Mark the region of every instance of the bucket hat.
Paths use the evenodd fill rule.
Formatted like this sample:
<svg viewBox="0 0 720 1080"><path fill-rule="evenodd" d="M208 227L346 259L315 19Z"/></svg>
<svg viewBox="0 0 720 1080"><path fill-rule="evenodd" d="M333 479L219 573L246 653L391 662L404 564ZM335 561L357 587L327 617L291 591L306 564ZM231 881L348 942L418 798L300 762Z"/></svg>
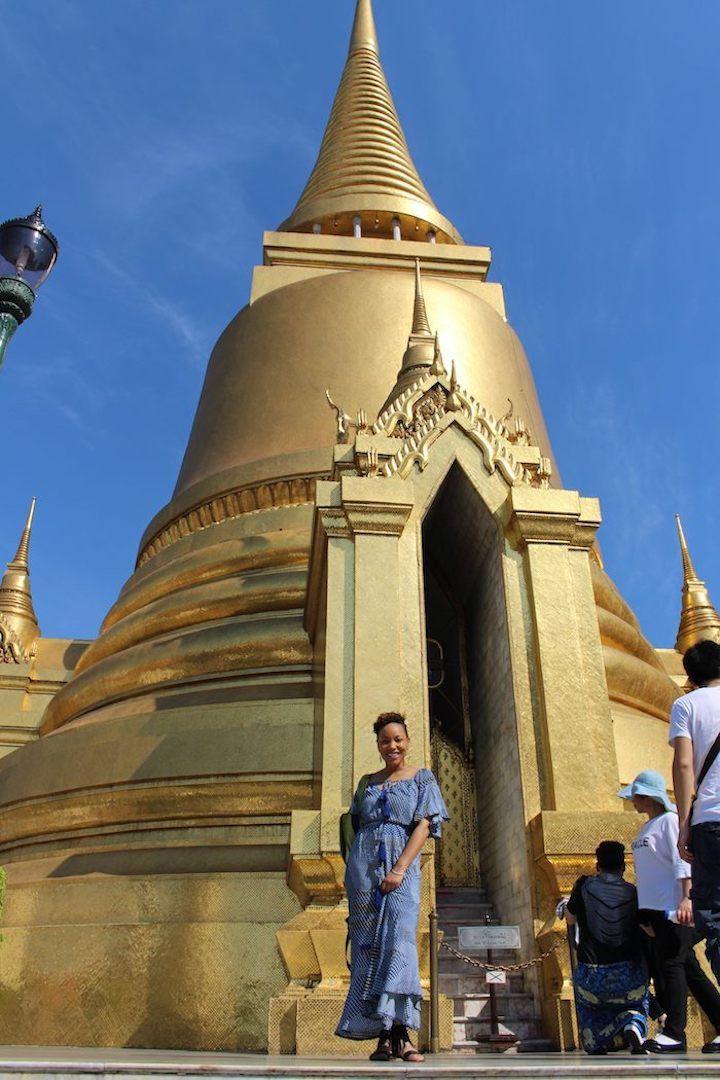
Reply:
<svg viewBox="0 0 720 1080"><path fill-rule="evenodd" d="M622 788L618 793L619 798L630 800L634 795L645 795L662 804L667 812L675 809L667 794L667 788L665 780L662 774L654 770L644 770L636 776L632 783Z"/></svg>

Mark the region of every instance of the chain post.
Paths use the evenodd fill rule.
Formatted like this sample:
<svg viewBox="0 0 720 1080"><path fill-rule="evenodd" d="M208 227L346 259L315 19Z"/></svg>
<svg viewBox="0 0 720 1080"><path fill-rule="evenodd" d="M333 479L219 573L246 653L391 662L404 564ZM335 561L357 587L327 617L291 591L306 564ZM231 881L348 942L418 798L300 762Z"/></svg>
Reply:
<svg viewBox="0 0 720 1080"><path fill-rule="evenodd" d="M437 911L432 909L429 916L430 928L430 1036L429 1044L431 1053L436 1055L440 1052L439 1009L439 947L438 918Z"/></svg>

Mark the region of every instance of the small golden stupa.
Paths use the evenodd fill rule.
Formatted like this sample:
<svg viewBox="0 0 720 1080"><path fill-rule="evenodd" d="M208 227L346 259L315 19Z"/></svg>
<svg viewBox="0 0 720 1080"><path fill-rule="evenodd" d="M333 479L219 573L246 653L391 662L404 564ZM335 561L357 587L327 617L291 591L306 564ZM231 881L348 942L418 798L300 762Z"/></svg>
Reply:
<svg viewBox="0 0 720 1080"><path fill-rule="evenodd" d="M615 793L643 767L668 768L667 720L678 686L602 567L595 540L601 517L598 501L562 488L527 357L507 318L502 285L488 281L490 249L466 245L450 220L437 209L413 164L382 66L370 0L358 0L350 49L316 164L293 212L277 231L265 233L248 300L214 347L175 492L140 539L136 568L92 643L39 643L35 661L30 631L13 656L17 683L7 720L42 687L49 702L31 740L0 760L0 857L9 875L0 959L0 1040L11 1043L261 1050L314 1054L354 1050L332 1036L346 984L343 878L337 823L360 776L377 764L370 726L379 711L401 708L410 719L414 760L434 766L454 815L438 851L424 857L421 954L427 966L426 912L444 889L484 890L499 920L520 926L526 960L560 941L554 908L605 837L631 838L635 825ZM563 948L524 984L540 1036L560 1047L574 1046L571 991ZM0 588L0 633L11 650L20 617L33 629L25 541ZM443 997L443 1041L452 1045L452 1003Z"/></svg>

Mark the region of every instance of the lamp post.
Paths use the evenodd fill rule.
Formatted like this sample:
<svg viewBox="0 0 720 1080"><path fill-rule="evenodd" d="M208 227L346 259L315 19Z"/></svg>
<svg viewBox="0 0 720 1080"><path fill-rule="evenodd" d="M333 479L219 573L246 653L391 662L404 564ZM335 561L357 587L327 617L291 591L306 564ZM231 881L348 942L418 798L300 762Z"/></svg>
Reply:
<svg viewBox="0 0 720 1080"><path fill-rule="evenodd" d="M58 254L58 242L42 220L42 207L38 206L33 213L24 218L12 219L0 224L0 363L1 367L10 340L20 324L30 316L37 291L52 270Z"/></svg>

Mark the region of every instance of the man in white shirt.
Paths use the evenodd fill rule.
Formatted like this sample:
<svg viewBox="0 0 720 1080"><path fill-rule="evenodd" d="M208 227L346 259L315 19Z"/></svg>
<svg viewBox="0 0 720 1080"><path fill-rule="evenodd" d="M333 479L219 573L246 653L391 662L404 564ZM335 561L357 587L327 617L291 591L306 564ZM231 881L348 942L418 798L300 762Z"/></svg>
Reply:
<svg viewBox="0 0 720 1080"><path fill-rule="evenodd" d="M717 750L717 740L720 735L720 645L707 639L689 649L683 659L685 670L695 689L677 700L672 706L669 739L674 749L673 777L680 827L678 846L680 855L692 864L692 900L695 924L706 942L706 953L716 979L720 983L720 752L706 769L706 763Z"/></svg>
<svg viewBox="0 0 720 1080"><path fill-rule="evenodd" d="M680 857L677 846L679 829L678 817L668 796L664 776L653 770L645 770L629 785L619 792L620 797L631 801L638 812L648 816L632 844L639 908L639 921L650 937L651 970L657 999L667 1014L663 1030L644 1044L646 1050L659 1054L683 1054L686 1050L687 995L690 991L716 1030L720 1032L720 993L701 968L693 949L699 937L692 925L692 908L689 898L691 869ZM720 1039L713 1039L702 1048L708 1054L720 1053Z"/></svg>

